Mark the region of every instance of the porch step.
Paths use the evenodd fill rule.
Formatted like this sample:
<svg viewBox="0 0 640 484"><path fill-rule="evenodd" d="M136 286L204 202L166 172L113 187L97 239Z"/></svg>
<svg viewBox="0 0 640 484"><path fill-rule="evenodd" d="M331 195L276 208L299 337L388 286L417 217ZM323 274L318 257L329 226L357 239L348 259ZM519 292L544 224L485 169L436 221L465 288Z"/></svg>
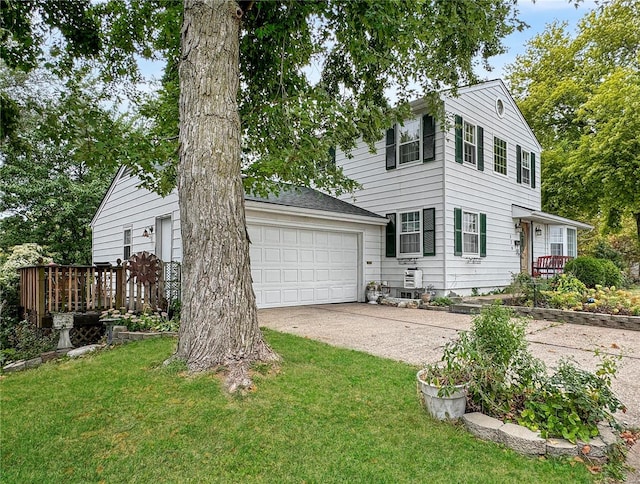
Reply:
<svg viewBox="0 0 640 484"><path fill-rule="evenodd" d="M450 307L450 312L454 313L467 314L479 314L483 305L482 304L460 303L458 304L452 304Z"/></svg>

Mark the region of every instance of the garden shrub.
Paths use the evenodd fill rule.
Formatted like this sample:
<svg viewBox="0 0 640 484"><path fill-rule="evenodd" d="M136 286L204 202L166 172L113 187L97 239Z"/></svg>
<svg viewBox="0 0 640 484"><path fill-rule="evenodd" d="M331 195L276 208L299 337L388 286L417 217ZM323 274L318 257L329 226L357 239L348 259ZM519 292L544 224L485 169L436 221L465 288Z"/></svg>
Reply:
<svg viewBox="0 0 640 484"><path fill-rule="evenodd" d="M592 288L599 284L605 286L619 286L623 281L621 272L618 268L612 261L603 259L598 259L591 257L579 257L569 261L565 264L565 272L573 274L584 283L587 287Z"/></svg>
<svg viewBox="0 0 640 484"><path fill-rule="evenodd" d="M44 352L55 350L57 346L59 336L58 332L47 328L37 328L32 322L24 320L18 323L11 328L7 333L8 347L2 350L2 364L11 361L34 358Z"/></svg>
<svg viewBox="0 0 640 484"><path fill-rule="evenodd" d="M100 317L101 321L106 318L117 319L117 324L126 326L129 331L159 331L163 332L172 331L178 331L179 327L179 313L177 318L168 319L168 313L145 307L141 313L137 313L132 310L126 311L125 308L117 309L110 309L103 312Z"/></svg>
<svg viewBox="0 0 640 484"><path fill-rule="evenodd" d="M575 443L578 438L584 441L598 435L597 423L604 421L615 424L613 412L626 409L611 390L611 382L617 371L617 357L606 356L601 359L595 374L581 369L572 361L567 359L561 360L557 370L552 376L545 379L541 387L530 395L518 422L534 431L540 431L542 437L561 437Z"/></svg>
<svg viewBox="0 0 640 484"><path fill-rule="evenodd" d="M497 304L483 308L480 314L474 318L470 332L460 334L460 344L469 362L472 379L468 387L470 407L498 418L504 418L513 415L522 406L528 389L534 386L539 374L544 373L544 364L532 356L528 351L528 344L525 338L526 319L515 315L511 309Z"/></svg>

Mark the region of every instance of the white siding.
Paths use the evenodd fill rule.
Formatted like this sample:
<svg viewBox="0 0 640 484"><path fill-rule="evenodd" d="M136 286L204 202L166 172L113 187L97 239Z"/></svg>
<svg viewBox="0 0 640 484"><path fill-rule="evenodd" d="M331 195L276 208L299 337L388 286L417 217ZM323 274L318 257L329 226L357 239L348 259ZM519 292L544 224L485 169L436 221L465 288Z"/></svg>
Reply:
<svg viewBox="0 0 640 484"><path fill-rule="evenodd" d="M155 233L150 237L142 237L145 228L156 227L156 218L170 216L173 222L172 259L180 261L182 254L180 236L179 216L177 194L174 192L163 198L143 188L137 188L140 183L138 178L125 175L118 178L102 204L92 226L92 258L94 262L110 262L115 265L117 259L123 259L123 229L128 226L132 228L132 244L131 253L142 251L155 252L156 243L155 238Z"/></svg>
<svg viewBox="0 0 640 484"><path fill-rule="evenodd" d="M92 224L93 230L93 249L92 256L94 262L110 262L114 264L123 257L123 231L125 227L132 227L132 253L144 250L154 253L156 248L156 234L149 238L142 236L144 229L156 226L156 219L171 215L173 228L172 253L174 261L182 261L182 246L180 232L180 216L176 191L164 198L143 188L138 188L139 179L125 175L115 181L96 215ZM357 241L357 257L348 264L351 271L356 266L356 299L363 301L367 282L381 279L381 259L383 226L370 220L353 220L352 216L322 212L312 213L308 211L301 213L291 213L293 209L278 205L247 201L246 208L247 223L250 233L255 233L255 228L267 225L282 228L308 229L331 234L342 234L346 238Z"/></svg>
<svg viewBox="0 0 640 484"><path fill-rule="evenodd" d="M386 258L382 247L381 277L395 287L401 287L404 270L409 266L423 269L425 286L431 284L441 293L452 291L466 295L474 288L484 291L508 285L512 274L520 271L519 255L514 241L519 240L511 214L511 204L522 205L534 210L540 210L540 146L501 81L493 81L476 86L459 89L457 98L443 97L450 129L443 133L438 125L436 135L436 156L434 161L399 166L392 170L385 170L385 139L376 143L376 153L370 153L367 146L361 142L349 158L338 152L337 161L347 175L363 185L352 197L342 197L380 215L433 207L436 211L436 256L417 257L415 262L407 265L399 263L400 258ZM478 263L454 255L454 207L487 214L487 256ZM475 166L456 163L454 121L455 114L484 129L484 171L478 171ZM524 151L535 153L536 189L516 183L516 145L520 145ZM493 166L494 135L507 142L507 176L496 173ZM503 101L505 108L503 117L498 116L495 106L498 97Z"/></svg>
<svg viewBox="0 0 640 484"><path fill-rule="evenodd" d="M458 98L445 98L445 109L450 116L459 115L465 120L484 129L484 171L479 171L474 165L455 163L455 133L452 125L445 144L446 168L445 197L446 201L445 220L447 241L446 280L446 291L453 291L460 294L468 294L474 287L482 292L509 284L512 274L520 272L520 260L514 241L519 239L512 216L511 204L516 204L539 211L541 203L540 190L540 147L502 83L494 82L463 90ZM473 263L467 259L453 254L454 234L454 208L487 214L487 256ZM536 188L517 183L516 172L516 145L520 145L524 151L535 153ZM494 147L493 143L494 135L507 142L507 176L496 173L493 166ZM501 98L505 106L504 117L499 117L494 107L497 98Z"/></svg>

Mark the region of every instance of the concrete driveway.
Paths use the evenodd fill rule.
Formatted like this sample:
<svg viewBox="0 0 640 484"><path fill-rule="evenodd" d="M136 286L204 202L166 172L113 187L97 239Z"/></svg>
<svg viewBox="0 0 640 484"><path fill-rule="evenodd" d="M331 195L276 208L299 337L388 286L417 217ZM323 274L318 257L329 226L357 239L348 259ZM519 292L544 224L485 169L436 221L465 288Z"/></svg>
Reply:
<svg viewBox="0 0 640 484"><path fill-rule="evenodd" d="M306 337L338 346L363 351L374 355L417 365L438 360L442 353L442 346L456 335L458 331L470 328L472 316L439 311L408 309L359 303L348 303L259 310L260 326ZM532 353L552 368L562 356L572 356L583 369L594 370L598 360L593 351L597 349L606 354L623 354L621 366L613 386L616 393L628 409L626 414L617 416L618 420L632 426L640 427L640 331L618 330L544 321L531 321L528 327L527 336Z"/></svg>

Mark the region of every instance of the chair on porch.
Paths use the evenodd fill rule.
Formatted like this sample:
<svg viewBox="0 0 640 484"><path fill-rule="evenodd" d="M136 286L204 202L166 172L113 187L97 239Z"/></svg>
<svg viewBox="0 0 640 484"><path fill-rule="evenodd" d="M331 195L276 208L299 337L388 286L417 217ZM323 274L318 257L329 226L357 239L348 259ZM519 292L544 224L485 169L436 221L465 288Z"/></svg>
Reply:
<svg viewBox="0 0 640 484"><path fill-rule="evenodd" d="M569 256L546 255L544 256L539 256L533 266L533 277L541 277L550 278L557 274L563 273L566 262L573 258Z"/></svg>

